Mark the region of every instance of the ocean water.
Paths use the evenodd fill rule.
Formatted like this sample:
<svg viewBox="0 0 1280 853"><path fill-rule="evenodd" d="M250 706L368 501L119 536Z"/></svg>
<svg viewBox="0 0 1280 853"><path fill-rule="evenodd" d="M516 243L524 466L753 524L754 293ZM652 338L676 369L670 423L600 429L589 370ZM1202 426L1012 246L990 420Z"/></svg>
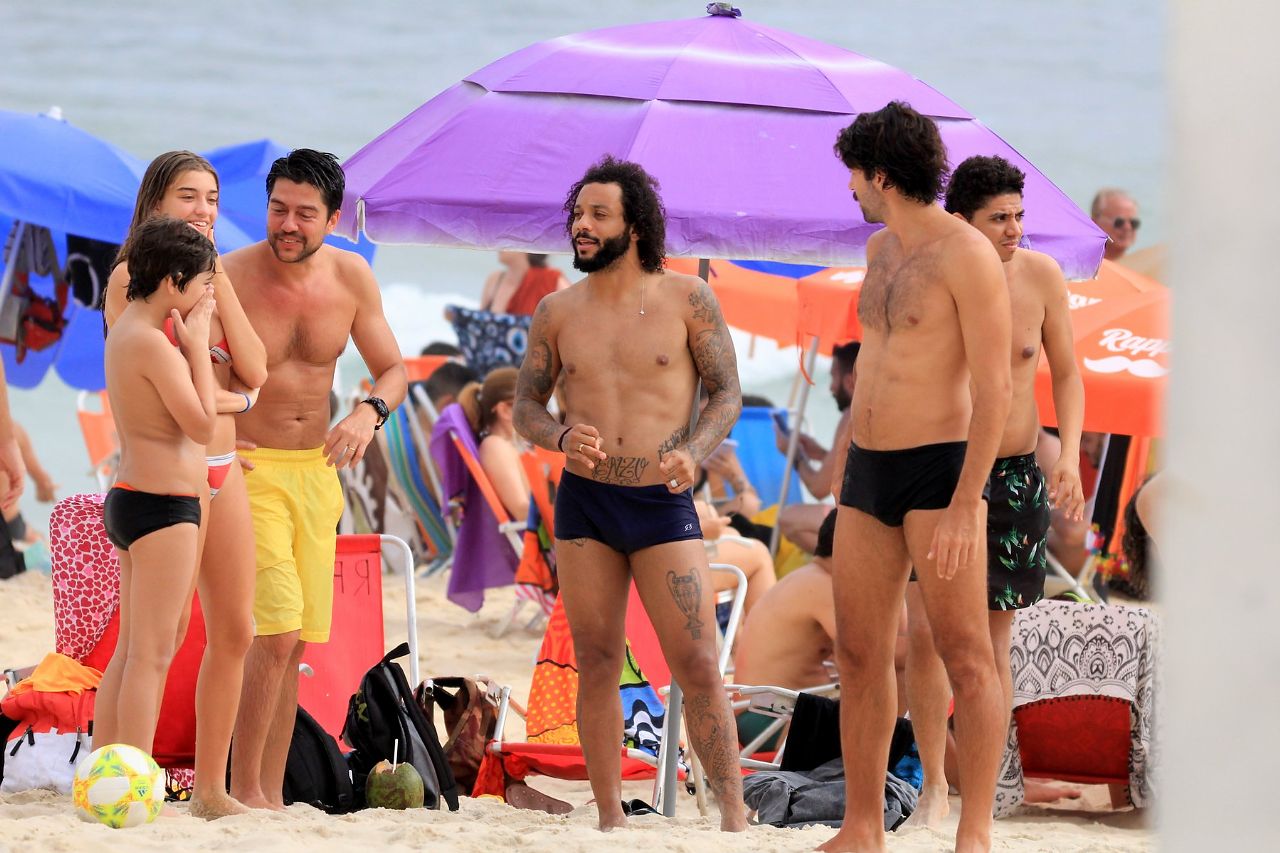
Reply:
<svg viewBox="0 0 1280 853"><path fill-rule="evenodd" d="M422 103L476 69L535 41L600 27L702 15L705 3L691 0L652 0L590 4L553 0L432 3L398 0L345 4L281 0L268 4L235 0L195 6L147 0L47 3L11 0L0 5L0 109L37 112L57 104L70 121L146 159L171 148L207 149L268 136L286 145L321 148L345 158ZM856 0L739 2L750 19L836 44L906 69L970 110L1035 164L1083 207L1104 184L1127 187L1142 204L1140 247L1162 241L1162 186L1166 161L1165 10L1160 0L1135 0L1122 4L1097 0L998 0L963 4L949 0L873 3ZM492 252L383 246L375 263L389 320L405 354L416 353L426 341L452 337L442 314L444 304L475 304L484 276L496 267ZM39 455L65 494L94 487L74 413L75 393L51 374L36 390L11 389L12 410L31 432ZM786 401L799 360L796 350L737 336L744 389ZM837 415L826 388L824 362L816 372L809 420L815 435L827 442ZM29 520L43 524L49 507L36 504L29 488L22 505ZM341 362L342 377L352 385L360 376L359 358L349 353Z"/></svg>

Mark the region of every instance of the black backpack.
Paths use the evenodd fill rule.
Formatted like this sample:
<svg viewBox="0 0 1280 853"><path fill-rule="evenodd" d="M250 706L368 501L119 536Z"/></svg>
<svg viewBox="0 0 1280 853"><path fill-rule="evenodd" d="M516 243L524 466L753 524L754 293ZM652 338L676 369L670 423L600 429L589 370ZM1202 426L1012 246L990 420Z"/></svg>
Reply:
<svg viewBox="0 0 1280 853"><path fill-rule="evenodd" d="M434 727L417 704L402 669L392 661L409 653L408 643L402 643L390 652L363 677L357 691L350 699L342 739L355 750L348 758L356 789L357 800L363 804L364 783L370 770L381 760L408 762L419 772L424 786L424 808L440 809L442 799L453 812L459 808L458 792L455 780Z"/></svg>
<svg viewBox="0 0 1280 853"><path fill-rule="evenodd" d="M286 764L283 793L285 804L304 803L332 814L341 814L358 809L347 761L339 748L337 741L303 708L299 706Z"/></svg>

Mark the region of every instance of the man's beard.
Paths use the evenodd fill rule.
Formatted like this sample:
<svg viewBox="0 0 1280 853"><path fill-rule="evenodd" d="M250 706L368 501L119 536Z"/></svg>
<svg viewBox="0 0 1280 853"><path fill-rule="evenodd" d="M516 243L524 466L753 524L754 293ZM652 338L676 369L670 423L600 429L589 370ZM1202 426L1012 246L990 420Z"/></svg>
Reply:
<svg viewBox="0 0 1280 853"><path fill-rule="evenodd" d="M590 258L585 258L579 255L575 242L573 264L574 268L585 273L591 273L606 269L627 253L631 245L631 233L628 229L618 236L601 241L594 256Z"/></svg>
<svg viewBox="0 0 1280 853"><path fill-rule="evenodd" d="M313 245L309 244L305 238L298 237L301 243L298 256L295 258L287 260L281 257L277 247L279 238L284 235L276 234L268 234L268 243L278 261L285 263L298 263L306 260L317 251L323 245L323 241Z"/></svg>
<svg viewBox="0 0 1280 853"><path fill-rule="evenodd" d="M833 396L839 411L843 413L851 406L852 400L852 395L847 391L842 388L837 392Z"/></svg>

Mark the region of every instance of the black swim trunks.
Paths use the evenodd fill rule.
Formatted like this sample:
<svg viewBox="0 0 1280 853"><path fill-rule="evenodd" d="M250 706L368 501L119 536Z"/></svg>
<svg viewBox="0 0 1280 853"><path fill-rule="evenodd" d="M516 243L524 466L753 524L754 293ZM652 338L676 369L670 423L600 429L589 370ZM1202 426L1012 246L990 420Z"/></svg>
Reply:
<svg viewBox="0 0 1280 853"><path fill-rule="evenodd" d="M927 445L897 450L867 450L851 444L847 459L840 499L840 503L871 515L886 526L900 527L908 511L945 509L950 504L963 467L967 442L961 441Z"/></svg>
<svg viewBox="0 0 1280 853"><path fill-rule="evenodd" d="M132 544L146 535L177 524L190 523L198 526L201 519L201 509L199 499L189 495L166 495L140 491L123 484L118 484L109 491L104 503L104 526L109 539L116 548L127 551Z"/></svg>
<svg viewBox="0 0 1280 853"><path fill-rule="evenodd" d="M990 494L987 525L989 610L1019 609L1035 605L1043 596L1047 564L1047 535L1050 524L1050 507L1047 485L1033 454L997 459L989 481Z"/></svg>
<svg viewBox="0 0 1280 853"><path fill-rule="evenodd" d="M602 543L614 550L627 555L652 546L675 541L703 538L690 489L678 494L671 494L664 485L638 486L623 486L601 483L565 471L556 495L555 514L556 538L560 540L591 539Z"/></svg>

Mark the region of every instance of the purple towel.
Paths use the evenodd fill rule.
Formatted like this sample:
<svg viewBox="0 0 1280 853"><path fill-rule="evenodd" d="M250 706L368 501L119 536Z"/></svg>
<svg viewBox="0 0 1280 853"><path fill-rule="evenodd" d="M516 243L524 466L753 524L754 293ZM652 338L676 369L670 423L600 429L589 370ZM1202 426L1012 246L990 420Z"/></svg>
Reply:
<svg viewBox="0 0 1280 853"><path fill-rule="evenodd" d="M451 601L472 612L481 610L485 589L513 584L518 558L507 539L499 530L497 519L448 434L455 431L466 448L478 458L476 440L462 408L455 403L443 408L432 432L429 451L442 472L446 501L461 497L463 514L459 528L447 593Z"/></svg>

